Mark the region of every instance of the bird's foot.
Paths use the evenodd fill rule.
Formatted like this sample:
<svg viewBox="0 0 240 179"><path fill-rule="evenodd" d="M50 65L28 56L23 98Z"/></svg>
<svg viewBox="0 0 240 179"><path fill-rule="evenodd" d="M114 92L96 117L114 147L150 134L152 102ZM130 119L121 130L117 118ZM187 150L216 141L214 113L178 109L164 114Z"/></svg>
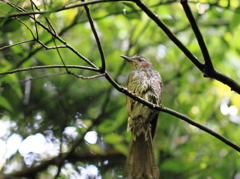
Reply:
<svg viewBox="0 0 240 179"><path fill-rule="evenodd" d="M140 96L140 94L138 93L134 93L135 96Z"/></svg>
<svg viewBox="0 0 240 179"><path fill-rule="evenodd" d="M162 110L164 107L164 105L160 104L159 105Z"/></svg>
<svg viewBox="0 0 240 179"><path fill-rule="evenodd" d="M121 91L123 92L128 90L126 87L122 86L121 87Z"/></svg>

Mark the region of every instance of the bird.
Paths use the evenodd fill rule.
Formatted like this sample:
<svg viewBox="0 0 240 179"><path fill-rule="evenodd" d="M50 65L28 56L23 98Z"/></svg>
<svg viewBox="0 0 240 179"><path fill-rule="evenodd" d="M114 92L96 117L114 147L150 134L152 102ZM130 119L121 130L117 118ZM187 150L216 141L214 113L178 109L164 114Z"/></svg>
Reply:
<svg viewBox="0 0 240 179"><path fill-rule="evenodd" d="M152 142L155 132L157 124L158 119L159 111L152 109L145 105L127 96L127 102L128 124L127 131L131 131L132 135L131 140L129 154L127 159L125 172L128 176L128 179L159 179L160 174L154 155L153 142ZM157 105L160 105L161 100L161 96L163 88L163 84L162 79L158 71L154 69L150 60L142 56L138 56L136 55L132 57L121 55L122 58L129 62L133 70L128 76L127 83L127 90L144 99Z"/></svg>

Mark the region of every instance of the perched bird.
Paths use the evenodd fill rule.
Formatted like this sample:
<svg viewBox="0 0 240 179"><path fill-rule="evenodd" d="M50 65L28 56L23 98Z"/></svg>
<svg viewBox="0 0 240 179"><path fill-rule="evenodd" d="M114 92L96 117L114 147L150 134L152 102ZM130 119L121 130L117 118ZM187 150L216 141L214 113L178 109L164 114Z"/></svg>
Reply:
<svg viewBox="0 0 240 179"><path fill-rule="evenodd" d="M132 137L130 147L130 152L127 161L126 167L126 171L129 179L159 179L160 175L158 167L155 160L152 140L154 136L157 124L158 116L159 112L148 107L136 101L129 97L127 97L127 110L129 118L128 119L128 131L131 131ZM136 95L144 99L157 105L161 104L160 103L163 86L162 80L160 74L153 67L150 61L144 57L140 56L126 57L128 56L120 56L131 64L133 71L129 74L127 82L127 89L132 92Z"/></svg>

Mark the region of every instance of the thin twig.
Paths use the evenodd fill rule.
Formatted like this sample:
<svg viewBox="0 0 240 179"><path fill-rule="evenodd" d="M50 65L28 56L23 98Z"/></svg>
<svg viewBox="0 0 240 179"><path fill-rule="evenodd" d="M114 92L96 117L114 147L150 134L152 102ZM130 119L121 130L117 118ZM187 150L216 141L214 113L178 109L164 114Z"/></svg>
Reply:
<svg viewBox="0 0 240 179"><path fill-rule="evenodd" d="M102 73L104 73L106 69L106 62L103 49L98 35L96 29L94 25L94 22L91 16L91 14L88 7L86 6L84 6L84 7L86 11L89 22L93 33L96 41L97 43L98 48L101 58L102 65L101 70Z"/></svg>
<svg viewBox="0 0 240 179"><path fill-rule="evenodd" d="M64 34L65 32L76 25L78 21L77 20L79 19L83 11L82 10L80 14L79 12L75 17L70 25L62 29L59 34L60 35ZM33 49L35 50L33 51L32 51L23 59L15 66L18 67L32 56L36 53L43 48L43 46L41 46L41 47ZM51 40L53 39L49 40L43 44L41 41L38 41L38 43L42 43L42 45L44 45L45 48L48 46L46 46L48 44L53 41Z"/></svg>
<svg viewBox="0 0 240 179"><path fill-rule="evenodd" d="M68 48L78 56L91 66L97 69L99 68L96 66L89 60L81 54L69 44L64 40L56 34L55 34L47 27L42 23L36 19L31 15L28 16L44 29L57 39L62 43L68 47L66 48ZM20 11L25 12L26 12L26 10L18 6L18 5L8 1L4 0L2 1L6 2L9 5L15 8Z"/></svg>
<svg viewBox="0 0 240 179"><path fill-rule="evenodd" d="M52 29L54 34L57 36L58 36L58 35L52 24L48 18L46 16L45 19L47 22L50 30L51 29ZM59 56L62 63L65 67L66 72L69 73L69 70L68 70L64 61L60 53L59 48L53 48L57 50L58 56ZM35 3L31 0L31 2L35 7L39 12L40 10ZM52 36L52 39L55 45L56 46L57 46L56 43L54 36ZM37 26L36 23L35 14L34 16L34 21L36 26ZM66 47L65 44L64 46Z"/></svg>
<svg viewBox="0 0 240 179"><path fill-rule="evenodd" d="M19 16L17 17L23 16L27 16L37 14L41 14L52 13L61 11L75 8L84 6L92 4L101 3L110 2L114 2L123 1L121 0L90 0L92 1L88 1L74 4L75 5L63 6L61 8L57 9L54 11L39 11L27 12L25 9L23 12L23 8L19 7L17 7L17 9L22 11L22 13L15 13L15 14L4 17L0 17L0 19L9 18ZM17 4L11 3L7 0L1 0L3 1L14 6L15 5ZM126 1L132 1L130 0L123 0Z"/></svg>
<svg viewBox="0 0 240 179"><path fill-rule="evenodd" d="M0 75L12 74L15 73L25 71L40 69L55 68L65 68L65 66L63 65L48 65L44 66L37 66L33 67L25 68L18 69L6 72L1 72ZM99 69L98 69L91 67L86 66L70 65L66 65L67 69L68 68L83 69L97 72L100 72Z"/></svg>
<svg viewBox="0 0 240 179"><path fill-rule="evenodd" d="M33 15L35 27L36 31L37 39L39 39L38 28L38 27L35 20L36 20L36 18L35 14ZM39 12L40 10L32 0L30 0L31 2L31 7L33 11L33 5Z"/></svg>
<svg viewBox="0 0 240 179"><path fill-rule="evenodd" d="M59 48L56 48L58 55L60 58L62 63L65 67L66 72L69 73L70 72L66 66L66 65L59 50ZM45 17L46 20L50 28L48 29L52 29L55 35L58 36L57 32L56 31L51 23L48 18ZM57 46L56 41L54 36L52 36L52 39L55 45L56 46Z"/></svg>
<svg viewBox="0 0 240 179"><path fill-rule="evenodd" d="M77 77L77 78L86 79L92 79L100 77L105 76L105 73L102 73L100 74L87 77L81 76L83 75L78 75L72 72L68 72L68 74L70 74Z"/></svg>
<svg viewBox="0 0 240 179"><path fill-rule="evenodd" d="M58 73L46 75L33 78L29 78L24 80L15 81L10 83L5 83L1 85L0 83L0 88L14 84L19 83L21 83L34 80L43 78L51 76L62 75L63 74L67 74L67 72L62 72L64 73Z"/></svg>
<svg viewBox="0 0 240 179"><path fill-rule="evenodd" d="M31 29L20 19L16 17L17 20L27 28L30 32L33 38L34 40L35 38L35 37Z"/></svg>
<svg viewBox="0 0 240 179"><path fill-rule="evenodd" d="M59 160L61 160L62 156L63 139L63 132L65 125L63 122L61 125L60 137L60 141L59 156ZM63 59L59 50L59 48L55 48L53 48L57 50L58 55L60 58L62 63L65 68L67 74L71 73L70 72L66 66L66 65ZM50 30L51 29L52 29L54 34L57 36L58 36L56 31L50 21L46 16L45 19L47 22ZM59 178L58 177L60 174L63 164L62 162L60 163L58 163L58 170L56 176L55 174L55 178ZM58 99L60 104L61 104L61 106L65 112L65 114L68 114L68 110L69 111L64 105L64 104L60 98L56 98ZM31 0L31 3L34 4L35 7L39 12L40 10L35 3ZM52 39L55 45L55 47L57 47L57 46L54 36L52 36ZM36 27L37 27L35 16L34 14L34 18ZM63 46L66 47L66 45ZM58 91L60 93L59 89ZM42 45L44 45L43 43ZM56 88L58 89L60 88Z"/></svg>
<svg viewBox="0 0 240 179"><path fill-rule="evenodd" d="M194 32L200 47L205 61L205 63L210 69L214 70L214 69L209 53L205 43L202 35L199 29L194 17L188 4L187 0L181 0L181 3L187 17L190 23L193 30L193 32Z"/></svg>
<svg viewBox="0 0 240 179"><path fill-rule="evenodd" d="M0 50L2 50L6 48L9 48L20 44L36 41L33 39L31 40L27 40L20 42L14 44L1 47Z"/></svg>
<svg viewBox="0 0 240 179"><path fill-rule="evenodd" d="M55 49L60 48L67 48L67 46L66 45L62 45L49 47L44 44L44 43L39 40L36 39L36 41L40 44L47 50Z"/></svg>

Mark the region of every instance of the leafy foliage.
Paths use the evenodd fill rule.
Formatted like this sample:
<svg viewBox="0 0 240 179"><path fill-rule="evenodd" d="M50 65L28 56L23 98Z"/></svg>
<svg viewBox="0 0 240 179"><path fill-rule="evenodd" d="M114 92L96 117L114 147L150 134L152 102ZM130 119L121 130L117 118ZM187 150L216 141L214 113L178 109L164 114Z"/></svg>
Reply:
<svg viewBox="0 0 240 179"><path fill-rule="evenodd" d="M16 7L21 7L28 11L38 11L30 1L11 0L18 6L12 6L6 1L0 1L1 16L0 21L0 50L0 147L0 157L1 177L52 178L123 178L125 157L128 153L128 147L131 135L126 131L127 121L125 95L116 90L104 76L98 78L88 79L77 78L73 75L67 74L65 67L46 68L51 65L63 65L61 57L71 72L86 77L97 75L97 71L80 68L70 68L71 65L92 67L78 55L74 49L98 67L102 66L101 56L89 22L87 14L83 6L78 6L79 2L53 0L48 2L34 1L39 9L48 13L32 16L13 16L19 12ZM240 97L227 86L211 78L205 78L201 72L153 21L133 1L125 2L117 1L92 4L88 5L105 55L107 72L120 85L125 86L130 67L118 56L123 55L131 56L138 54L149 58L162 77L164 82L162 105L182 113L218 133L239 144L240 104ZM161 112L154 141L155 150L162 178L172 179L176 178L197 179L208 178L238 178L240 174L239 154L233 149L207 133L171 115ZM239 65L240 47L238 40L240 35L239 16L240 3L236 0L220 0L196 1L189 2L190 7L205 41L214 67L234 80L239 81ZM167 26L186 47L204 64L204 59L195 35L180 3L174 0L149 0L145 2L149 7ZM63 47L56 50L55 46L66 45L55 37L51 25L60 37L73 48ZM46 66L39 69L18 71L11 74L2 73L23 68L30 68L37 66ZM58 10L71 5L75 7L65 10ZM43 26L34 22L34 18L43 24ZM39 41L49 47L48 51ZM25 43L10 46L20 42ZM51 29L51 33L44 28Z"/></svg>

